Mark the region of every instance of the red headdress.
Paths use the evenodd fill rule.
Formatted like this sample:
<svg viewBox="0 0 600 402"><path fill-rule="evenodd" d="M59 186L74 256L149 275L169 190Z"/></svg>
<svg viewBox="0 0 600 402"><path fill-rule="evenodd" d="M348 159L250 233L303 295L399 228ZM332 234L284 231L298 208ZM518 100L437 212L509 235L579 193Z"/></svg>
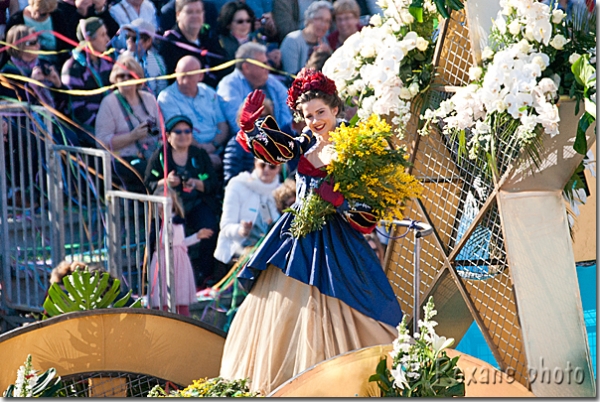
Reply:
<svg viewBox="0 0 600 402"><path fill-rule="evenodd" d="M296 103L299 96L303 93L312 90L320 91L329 95L336 93L336 86L334 81L326 77L322 72L316 71L313 69L307 69L303 68L298 74L288 91L288 97L286 103L292 110L296 110Z"/></svg>

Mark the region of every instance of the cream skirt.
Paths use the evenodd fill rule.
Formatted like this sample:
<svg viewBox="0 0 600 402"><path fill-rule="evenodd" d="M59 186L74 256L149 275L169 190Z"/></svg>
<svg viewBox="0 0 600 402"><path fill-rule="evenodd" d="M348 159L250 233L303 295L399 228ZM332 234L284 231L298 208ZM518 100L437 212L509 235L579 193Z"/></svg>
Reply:
<svg viewBox="0 0 600 402"><path fill-rule="evenodd" d="M260 276L238 311L228 332L221 365L221 377L232 379L251 378L250 388L265 396L282 383L319 362L348 351L374 345L391 343L397 336L396 328L373 319L351 308L338 299L321 294L317 288L288 277L278 267L270 266Z"/></svg>

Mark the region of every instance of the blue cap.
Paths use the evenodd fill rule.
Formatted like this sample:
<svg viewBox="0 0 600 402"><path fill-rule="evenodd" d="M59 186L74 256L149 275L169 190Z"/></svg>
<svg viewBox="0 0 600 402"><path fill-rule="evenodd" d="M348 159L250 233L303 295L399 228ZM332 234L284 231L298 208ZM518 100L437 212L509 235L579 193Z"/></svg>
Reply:
<svg viewBox="0 0 600 402"><path fill-rule="evenodd" d="M176 125L181 122L183 122L187 123L190 127L191 128L193 128L193 124L191 120L187 116L183 115L175 115L168 119L165 124L165 128L167 133L171 132Z"/></svg>

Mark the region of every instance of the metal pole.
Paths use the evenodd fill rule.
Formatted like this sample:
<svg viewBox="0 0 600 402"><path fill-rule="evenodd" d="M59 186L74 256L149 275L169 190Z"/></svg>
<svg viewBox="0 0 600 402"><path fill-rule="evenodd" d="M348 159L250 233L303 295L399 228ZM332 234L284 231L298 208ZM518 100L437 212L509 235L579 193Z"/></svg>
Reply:
<svg viewBox="0 0 600 402"><path fill-rule="evenodd" d="M422 236L420 230L414 230L414 275L413 288L414 292L413 319L413 332L417 332L419 327L418 328L418 324L420 313L420 262L421 240Z"/></svg>
<svg viewBox="0 0 600 402"><path fill-rule="evenodd" d="M166 268L167 292L167 302L169 311L173 313L177 313L176 304L176 299L175 278L173 262L173 255L172 250L173 244L172 213L171 215L172 207L172 198L166 197L165 208L163 209L164 213L164 234L163 236L165 244L165 264Z"/></svg>
<svg viewBox="0 0 600 402"><path fill-rule="evenodd" d="M420 263L421 239L425 236L427 236L433 232L432 226L428 224L408 219L403 220L381 221L380 224L392 224L407 228L407 232L398 238L405 237L409 230L414 230L414 264L413 287L414 292L413 315L413 330L415 333L418 329L418 322L420 314Z"/></svg>

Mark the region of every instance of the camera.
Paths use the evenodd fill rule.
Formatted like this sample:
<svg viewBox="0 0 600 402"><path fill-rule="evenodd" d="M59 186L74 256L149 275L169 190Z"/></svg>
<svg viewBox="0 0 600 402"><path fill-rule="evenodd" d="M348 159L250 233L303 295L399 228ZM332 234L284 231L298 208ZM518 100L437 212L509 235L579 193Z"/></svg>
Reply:
<svg viewBox="0 0 600 402"><path fill-rule="evenodd" d="M182 183L183 183L187 182L190 178L191 177L190 175L185 168L182 168L178 166L176 166L176 172L177 176L181 179Z"/></svg>
<svg viewBox="0 0 600 402"><path fill-rule="evenodd" d="M39 65L41 69L44 76L49 76L47 75L51 74L52 69L51 71L52 64L49 62L44 60L40 60L39 63Z"/></svg>
<svg viewBox="0 0 600 402"><path fill-rule="evenodd" d="M158 136L160 133L160 131L158 127L155 122L151 120L147 120L148 135L151 136Z"/></svg>

